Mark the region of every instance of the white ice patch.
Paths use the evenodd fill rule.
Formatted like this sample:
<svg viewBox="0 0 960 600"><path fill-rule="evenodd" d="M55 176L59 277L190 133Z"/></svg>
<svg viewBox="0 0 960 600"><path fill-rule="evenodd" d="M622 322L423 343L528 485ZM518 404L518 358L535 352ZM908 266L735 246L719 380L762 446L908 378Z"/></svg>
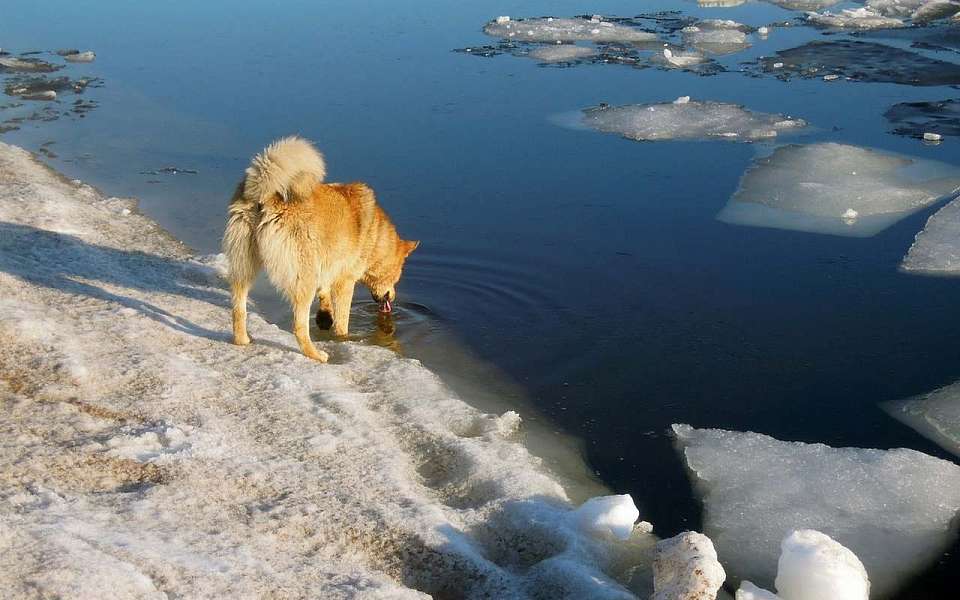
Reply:
<svg viewBox="0 0 960 600"><path fill-rule="evenodd" d="M834 5L842 0L764 0L770 3L789 10L808 11L817 11Z"/></svg>
<svg viewBox="0 0 960 600"><path fill-rule="evenodd" d="M735 600L784 600L775 594L767 590L758 587L748 580L743 580L736 593Z"/></svg>
<svg viewBox="0 0 960 600"><path fill-rule="evenodd" d="M726 574L718 559L714 546L708 537L700 533L688 531L657 543L653 566L654 574L654 594L650 600L661 600L714 599L726 578Z"/></svg>
<svg viewBox="0 0 960 600"><path fill-rule="evenodd" d="M901 264L901 269L910 272L953 276L960 275L960 199L955 199L939 210L929 218L924 228L916 237Z"/></svg>
<svg viewBox="0 0 960 600"><path fill-rule="evenodd" d="M950 452L960 457L960 381L915 398L887 403L883 407L892 416Z"/></svg>
<svg viewBox="0 0 960 600"><path fill-rule="evenodd" d="M801 530L793 532L783 540L775 584L779 595L785 600L869 600L870 583L864 566L853 552L825 534L812 530Z"/></svg>
<svg viewBox="0 0 960 600"><path fill-rule="evenodd" d="M531 42L582 41L605 42L650 42L658 39L656 34L620 24L580 18L532 18L499 22L499 20L488 22L483 28L486 34L497 38Z"/></svg>
<svg viewBox="0 0 960 600"><path fill-rule="evenodd" d="M910 158L860 147L830 143L778 147L772 155L755 160L742 178L738 189L717 218L727 223L860 237L872 236L911 214L954 192L960 184L960 169L943 163ZM853 210L858 217L850 219Z"/></svg>
<svg viewBox="0 0 960 600"><path fill-rule="evenodd" d="M629 494L591 498L571 513L571 517L576 526L586 531L602 535L612 535L622 540L629 539L639 515L639 511Z"/></svg>
<svg viewBox="0 0 960 600"><path fill-rule="evenodd" d="M123 459L128 459L140 462L152 462L165 455L178 453L188 449L187 437L181 429L174 427L159 426L143 430L118 435L106 441L104 445L108 455Z"/></svg>
<svg viewBox="0 0 960 600"><path fill-rule="evenodd" d="M683 28L681 32L685 44L692 45L705 52L713 54L728 54L744 50L751 45L747 38L751 28L735 21L711 19L697 22L696 24Z"/></svg>
<svg viewBox="0 0 960 600"><path fill-rule="evenodd" d="M651 62L667 68L673 68L686 69L707 63L711 60L701 52L694 50L684 50L665 48L658 54L654 54L651 58Z"/></svg>
<svg viewBox="0 0 960 600"><path fill-rule="evenodd" d="M931 0L867 0L865 4L866 8L877 13L887 16L905 18L910 16Z"/></svg>
<svg viewBox="0 0 960 600"><path fill-rule="evenodd" d="M752 141L776 137L780 132L793 131L807 125L802 119L792 119L781 115L753 112L739 105L705 101L687 101L613 107L603 106L584 110L583 123L601 132L618 134L630 139L645 141L676 140L707 140Z"/></svg>
<svg viewBox="0 0 960 600"><path fill-rule="evenodd" d="M882 450L851 448L834 448L819 444L784 442L761 434L708 429L695 429L686 424L672 426L704 506L705 533L711 537L727 570L735 579L749 579L769 589L774 580L774 557L779 554L780 541L794 529L814 529L824 532L854 552L864 564L878 596L889 594L939 557L956 538L956 515L960 505L960 466L908 449Z"/></svg>
<svg viewBox="0 0 960 600"><path fill-rule="evenodd" d="M596 50L591 48L567 44L553 45L540 47L531 51L528 56L545 63L554 63L571 62L588 57L592 57L597 54Z"/></svg>
<svg viewBox="0 0 960 600"><path fill-rule="evenodd" d="M884 16L867 8L861 7L856 9L844 9L837 13L826 12L822 13L807 13L807 20L814 24L826 27L866 30L903 27L905 24L901 19Z"/></svg>

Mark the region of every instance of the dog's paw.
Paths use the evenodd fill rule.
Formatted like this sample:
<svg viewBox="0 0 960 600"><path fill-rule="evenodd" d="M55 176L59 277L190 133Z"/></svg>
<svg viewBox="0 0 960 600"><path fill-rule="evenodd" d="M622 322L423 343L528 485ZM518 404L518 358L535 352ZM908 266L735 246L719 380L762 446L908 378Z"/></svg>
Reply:
<svg viewBox="0 0 960 600"><path fill-rule="evenodd" d="M235 336L233 342L236 345L241 346L245 346L251 344L251 339L246 335L242 337Z"/></svg>
<svg viewBox="0 0 960 600"><path fill-rule="evenodd" d="M328 330L333 326L333 320L332 315L329 311L321 310L323 309L317 311L316 318L316 323L318 327L322 330Z"/></svg>
<svg viewBox="0 0 960 600"><path fill-rule="evenodd" d="M329 359L329 356L327 352L321 350L317 350L316 356L310 356L315 360L321 363L327 363Z"/></svg>

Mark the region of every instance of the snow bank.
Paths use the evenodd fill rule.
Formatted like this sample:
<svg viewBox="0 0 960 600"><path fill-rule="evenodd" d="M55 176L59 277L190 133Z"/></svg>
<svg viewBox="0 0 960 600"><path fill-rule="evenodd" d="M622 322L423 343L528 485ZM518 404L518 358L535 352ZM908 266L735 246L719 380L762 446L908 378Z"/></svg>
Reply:
<svg viewBox="0 0 960 600"><path fill-rule="evenodd" d="M724 570L719 562L712 542L708 537L700 533L688 531L657 543L653 566L654 572L654 594L650 600L688 600L698 599L711 600L715 598L726 577Z"/></svg>
<svg viewBox="0 0 960 600"><path fill-rule="evenodd" d="M778 147L771 156L755 160L742 178L738 189L717 218L722 221L742 225L779 228L847 236L870 237L912 213L954 192L960 184L960 169L941 163L910 158L860 147L830 143Z"/></svg>
<svg viewBox="0 0 960 600"><path fill-rule="evenodd" d="M807 20L813 24L828 27L867 30L902 27L906 24L900 19L884 16L867 8L861 7L856 9L844 9L837 13L826 12L822 13L807 13Z"/></svg>
<svg viewBox="0 0 960 600"><path fill-rule="evenodd" d="M870 583L863 565L854 553L825 534L814 530L800 530L793 532L783 540L775 584L779 595L785 600L869 600Z"/></svg>
<svg viewBox="0 0 960 600"><path fill-rule="evenodd" d="M269 597L281 590L285 596L326 598L537 597L633 598L613 575L642 595L652 591L636 573L649 572L653 536L637 528L624 543L596 529L626 533L627 499L597 500L576 512L562 485L516 440L517 415L484 415L465 404L416 361L399 358L388 350L356 343L326 343L332 363L319 366L298 353L291 335L250 314L251 347L230 345L230 295L214 282L216 260L194 262L189 252L124 200L105 198L90 187L55 176L18 149L0 143L0 443L0 585L5 595L82 598Z"/></svg>
<svg viewBox="0 0 960 600"><path fill-rule="evenodd" d="M657 35L637 28L607 21L597 18L555 18L551 17L510 20L505 20L501 17L486 24L482 30L489 36L517 41L533 42L582 41L605 42L648 42L658 40Z"/></svg>
<svg viewBox="0 0 960 600"><path fill-rule="evenodd" d="M596 49L568 44L558 44L556 45L542 46L531 51L528 55L530 57L546 63L555 63L572 62L586 58L591 58L597 55Z"/></svg>
<svg viewBox="0 0 960 600"><path fill-rule="evenodd" d="M918 234L901 263L901 269L905 271L941 275L960 275L960 199L955 199L940 209L929 218L923 230Z"/></svg>
<svg viewBox="0 0 960 600"><path fill-rule="evenodd" d="M892 416L950 452L960 457L960 381L912 399L887 403L883 407Z"/></svg>
<svg viewBox="0 0 960 600"><path fill-rule="evenodd" d="M956 537L956 515L960 505L960 466L908 449L882 450L828 447L824 445L780 441L761 434L708 429L695 429L686 424L672 426L704 507L704 531L711 537L727 571L735 579L748 579L769 588L774 579L772 556L777 556L781 539L793 530L809 528L824 532L854 552L864 564L877 596L888 594L931 563Z"/></svg>
<svg viewBox="0 0 960 600"><path fill-rule="evenodd" d="M676 140L696 140L701 139L735 141L752 141L776 137L779 132L792 131L805 126L805 121L780 115L752 112L738 105L706 101L677 101L665 103L620 106L618 107L602 106L584 110L583 123L601 132L618 134L630 139L645 141Z"/></svg>

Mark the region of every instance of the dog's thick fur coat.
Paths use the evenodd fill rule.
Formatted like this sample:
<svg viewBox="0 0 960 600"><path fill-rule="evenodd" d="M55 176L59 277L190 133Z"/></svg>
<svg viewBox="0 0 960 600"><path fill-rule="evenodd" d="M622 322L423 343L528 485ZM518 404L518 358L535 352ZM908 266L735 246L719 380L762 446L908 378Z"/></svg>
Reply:
<svg viewBox="0 0 960 600"><path fill-rule="evenodd" d="M347 336L351 304L355 283L361 281L368 286L375 301L388 301L396 298L395 286L400 277L405 260L419 243L400 239L393 224L377 203L372 189L362 183L330 184L323 183L326 172L323 156L306 140L295 136L277 140L253 159L230 202L223 246L229 265L228 275L232 293L234 342L239 345L250 344L246 329L246 306L249 289L261 268L265 270L270 280L292 304L294 333L303 354L325 363L329 356L314 346L309 336L309 315L313 297L318 296L321 310L331 313L333 334Z"/></svg>

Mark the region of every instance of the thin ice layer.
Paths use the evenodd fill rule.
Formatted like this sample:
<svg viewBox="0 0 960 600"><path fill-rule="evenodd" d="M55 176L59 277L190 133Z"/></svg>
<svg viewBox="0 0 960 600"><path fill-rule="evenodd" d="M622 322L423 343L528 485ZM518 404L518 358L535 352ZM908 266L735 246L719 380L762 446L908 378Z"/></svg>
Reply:
<svg viewBox="0 0 960 600"><path fill-rule="evenodd" d="M817 11L837 4L841 0L765 0L765 1L789 10L808 11Z"/></svg>
<svg viewBox="0 0 960 600"><path fill-rule="evenodd" d="M901 19L885 16L863 7L855 9L843 9L838 14L827 11L822 13L807 13L807 19L810 23L826 27L866 30L902 27L906 24Z"/></svg>
<svg viewBox="0 0 960 600"><path fill-rule="evenodd" d="M577 41L610 42L648 42L658 40L657 35L637 28L595 18L561 18L546 17L514 20L501 18L488 22L483 29L486 34L494 37L516 41L536 42Z"/></svg>
<svg viewBox="0 0 960 600"><path fill-rule="evenodd" d="M831 143L777 147L772 155L755 160L744 175L736 192L718 216L719 220L733 224L805 231L845 236L866 237L872 236L912 213L954 192L960 184L960 169L941 163L899 156L861 147Z"/></svg>
<svg viewBox="0 0 960 600"><path fill-rule="evenodd" d="M925 133L934 133L944 136L960 136L960 99L947 99L938 101L928 101L906 102L895 104L884 113L884 117L894 125L893 133L922 139Z"/></svg>
<svg viewBox="0 0 960 600"><path fill-rule="evenodd" d="M906 583L910 577L931 564L956 539L956 517L960 504L960 466L908 449L880 450L852 448L833 448L825 445L781 441L756 433L693 428L688 425L672 426L697 491L704 503L704 529L713 541L728 573L735 579L747 579L771 590L782 539L794 529L814 529L825 533L855 553L866 567L874 591L879 598Z"/></svg>
<svg viewBox="0 0 960 600"><path fill-rule="evenodd" d="M706 101L693 101L683 98L673 102L612 107L602 106L584 110L583 124L602 132L618 134L630 139L645 141L680 140L703 140L752 141L776 137L781 132L793 131L807 125L803 120L790 118L782 115L752 112L739 105Z"/></svg>
<svg viewBox="0 0 960 600"><path fill-rule="evenodd" d="M545 63L567 63L595 57L597 53L596 49L568 44L557 44L553 45L539 47L531 51L528 56Z"/></svg>
<svg viewBox="0 0 960 600"><path fill-rule="evenodd" d="M681 30L684 43L691 45L702 51L720 55L733 53L746 49L751 45L747 37L752 28L732 20L709 19L700 21Z"/></svg>
<svg viewBox="0 0 960 600"><path fill-rule="evenodd" d="M929 218L924 228L917 236L901 263L903 271L952 276L960 275L960 199L955 199L946 205Z"/></svg>
<svg viewBox="0 0 960 600"><path fill-rule="evenodd" d="M153 222L131 210L131 201L104 198L90 187L51 174L23 151L0 143L0 467L0 587L6 597L131 598L262 598L282 592L289 597L342 598L504 597L524 596L630 598L630 593L610 577L632 568L648 573L652 535L635 531L626 543L593 532L602 525L623 527L622 498L611 511L593 511L593 519L578 520L563 488L517 440L518 415L486 415L468 407L417 361L400 358L386 349L355 343L326 343L332 362L322 366L300 355L291 336L250 313L251 347L230 344L230 299L209 261L200 264ZM634 593L650 594L640 583Z"/></svg>
<svg viewBox="0 0 960 600"><path fill-rule="evenodd" d="M884 404L884 409L892 416L953 454L960 456L960 381L931 392L911 399Z"/></svg>

